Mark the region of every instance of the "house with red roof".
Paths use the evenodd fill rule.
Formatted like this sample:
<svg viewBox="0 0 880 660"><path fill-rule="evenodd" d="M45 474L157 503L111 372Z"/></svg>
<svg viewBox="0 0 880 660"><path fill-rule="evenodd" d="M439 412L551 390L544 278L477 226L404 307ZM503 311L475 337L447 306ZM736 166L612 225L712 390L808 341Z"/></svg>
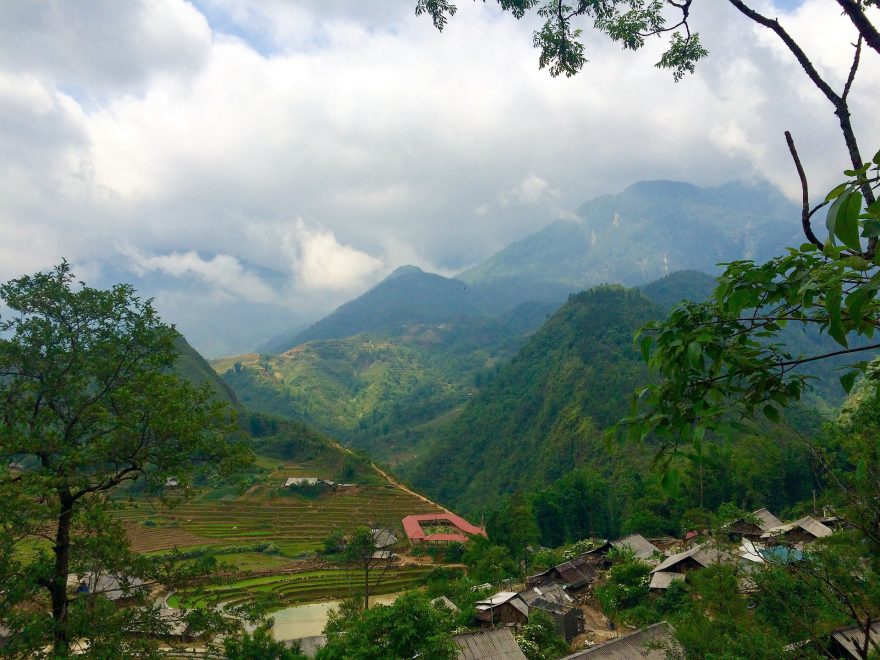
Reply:
<svg viewBox="0 0 880 660"><path fill-rule="evenodd" d="M464 519L452 513L443 513L411 515L404 518L402 522L405 533L413 545L428 543L446 544L451 543L465 543L473 536L480 535L487 538L485 530L470 523Z"/></svg>

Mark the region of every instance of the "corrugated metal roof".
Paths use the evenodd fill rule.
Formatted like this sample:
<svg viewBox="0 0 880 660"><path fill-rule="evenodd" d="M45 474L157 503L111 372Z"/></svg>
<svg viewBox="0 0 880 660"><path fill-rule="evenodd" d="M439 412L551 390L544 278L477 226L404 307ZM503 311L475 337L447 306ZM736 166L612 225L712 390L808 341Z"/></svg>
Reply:
<svg viewBox="0 0 880 660"><path fill-rule="evenodd" d="M784 535L789 532L797 528L802 529L816 538L823 538L831 535L834 531L810 516L806 516L794 522L778 526L767 531L761 535L761 539L768 539Z"/></svg>
<svg viewBox="0 0 880 660"><path fill-rule="evenodd" d="M374 543L377 548L385 548L396 544L398 540L396 536L391 530L384 528L375 528L371 530L374 542Z"/></svg>
<svg viewBox="0 0 880 660"><path fill-rule="evenodd" d="M573 599L568 595L560 584L556 583L552 583L539 586L519 592L519 597L530 606L536 599L541 598L549 602L554 602L561 605L569 605L573 603Z"/></svg>
<svg viewBox="0 0 880 660"><path fill-rule="evenodd" d="M446 596L440 596L429 601L436 606L437 605L444 607L448 609L452 612L457 613L460 611L457 605Z"/></svg>
<svg viewBox="0 0 880 660"><path fill-rule="evenodd" d="M508 627L499 629L456 635L452 638L460 651L457 656L458 660L526 660L526 657L517 644L514 636Z"/></svg>
<svg viewBox="0 0 880 660"><path fill-rule="evenodd" d="M633 534L611 542L611 544L615 549L628 548L632 551L635 557L645 560L651 559L655 553L662 555L660 550L639 534Z"/></svg>
<svg viewBox="0 0 880 660"><path fill-rule="evenodd" d="M860 649L864 647L865 639L865 633L859 626L854 626L837 631L832 634L832 638L846 653L850 654L852 658L861 658ZM880 621L872 625L870 631L869 644L873 651L880 649Z"/></svg>
<svg viewBox="0 0 880 660"><path fill-rule="evenodd" d="M317 477L289 477L285 483L285 487L295 486L310 485L316 485L319 480Z"/></svg>
<svg viewBox="0 0 880 660"><path fill-rule="evenodd" d="M665 572L658 572L653 574L651 580L649 587L651 589L667 589L673 582L685 580L685 575L680 573L663 571Z"/></svg>
<svg viewBox="0 0 880 660"><path fill-rule="evenodd" d="M493 606L505 603L518 595L516 592L506 592L502 591L495 594L488 598L475 602L478 607L482 605L489 606Z"/></svg>
<svg viewBox="0 0 880 660"><path fill-rule="evenodd" d="M563 660L569 660L583 658L594 660L602 658L610 660L632 660L636 659L657 660L665 660L667 656L666 650L655 648L648 648L646 645L663 641L672 641L673 628L666 622L661 622L600 645L595 646L565 657Z"/></svg>
<svg viewBox="0 0 880 660"><path fill-rule="evenodd" d="M683 552L670 556L658 566L652 570L652 573L669 572L671 568L686 559L690 558L705 567L717 562L721 558L721 553L716 549L709 547L707 543L703 543Z"/></svg>
<svg viewBox="0 0 880 660"><path fill-rule="evenodd" d="M785 524L781 520L774 515L765 508L761 508L753 512L752 515L756 517L760 520L760 527L765 531Z"/></svg>

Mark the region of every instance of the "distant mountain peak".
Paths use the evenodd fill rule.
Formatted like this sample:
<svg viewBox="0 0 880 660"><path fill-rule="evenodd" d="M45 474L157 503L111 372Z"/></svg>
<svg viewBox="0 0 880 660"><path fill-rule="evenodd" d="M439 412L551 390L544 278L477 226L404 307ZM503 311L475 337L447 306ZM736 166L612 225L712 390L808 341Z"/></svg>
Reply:
<svg viewBox="0 0 880 660"><path fill-rule="evenodd" d="M384 278L384 281L388 281L401 276L418 273L425 273L422 269L414 265L404 265L397 268Z"/></svg>

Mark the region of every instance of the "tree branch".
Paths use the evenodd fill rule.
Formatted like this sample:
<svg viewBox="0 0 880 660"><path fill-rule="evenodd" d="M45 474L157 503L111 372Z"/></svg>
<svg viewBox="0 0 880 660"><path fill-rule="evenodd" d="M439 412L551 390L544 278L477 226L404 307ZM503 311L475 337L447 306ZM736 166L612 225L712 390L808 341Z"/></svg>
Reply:
<svg viewBox="0 0 880 660"><path fill-rule="evenodd" d="M810 223L811 214L809 206L809 200L808 183L806 175L798 154L791 133L785 130L785 136L791 155L796 167L800 180L802 192L802 227L805 235L810 242L820 248L823 248L823 243L815 236Z"/></svg>
<svg viewBox="0 0 880 660"><path fill-rule="evenodd" d="M880 54L880 34L868 18L860 2L853 0L836 0L859 32L860 37L864 39L867 44Z"/></svg>

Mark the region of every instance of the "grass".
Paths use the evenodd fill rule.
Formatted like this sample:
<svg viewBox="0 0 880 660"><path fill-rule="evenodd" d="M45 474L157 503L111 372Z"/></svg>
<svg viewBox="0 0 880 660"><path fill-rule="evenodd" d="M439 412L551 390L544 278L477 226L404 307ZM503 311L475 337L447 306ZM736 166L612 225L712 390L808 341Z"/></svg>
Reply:
<svg viewBox="0 0 880 660"><path fill-rule="evenodd" d="M169 602L172 607L181 604L187 607L207 607L221 603L240 604L260 602L274 609L296 603L345 598L354 595L362 587L363 575L359 570L337 569L325 569L292 574L285 574L246 579L227 584L215 585L173 597ZM432 567L392 567L384 575L381 582L376 586L381 571L372 571L370 579L374 594L390 593L411 588L422 583Z"/></svg>

